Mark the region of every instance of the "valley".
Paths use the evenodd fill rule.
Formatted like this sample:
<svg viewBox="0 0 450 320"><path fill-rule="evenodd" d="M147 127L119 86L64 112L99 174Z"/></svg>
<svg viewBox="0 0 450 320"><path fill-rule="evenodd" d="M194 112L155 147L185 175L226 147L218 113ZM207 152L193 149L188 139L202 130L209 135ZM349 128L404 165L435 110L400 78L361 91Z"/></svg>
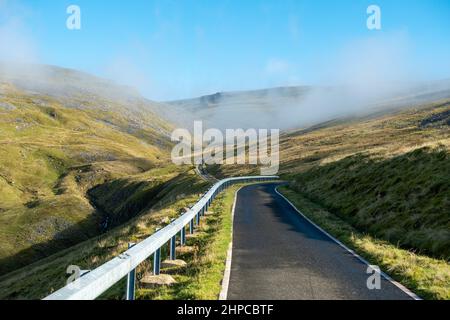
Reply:
<svg viewBox="0 0 450 320"><path fill-rule="evenodd" d="M206 127L227 127L231 120L222 117L221 112L231 113L238 120L232 128L281 124L273 116L279 104L292 109L312 88L280 88L244 93L225 93L182 102L159 103L146 100L133 91L75 71L46 66L47 79L33 83L34 78L3 75L0 79L0 258L0 298L41 298L65 284L65 266L74 264L92 269L125 250L128 242L144 239L177 217L205 191L211 182L198 175L194 165L175 166L170 157L174 144L169 135L178 125L189 129L190 121L198 117L204 121ZM387 105L379 105L365 111L315 122L291 118L293 128L285 127L280 137L280 176L289 183L285 192L301 198L300 205L317 206L329 213L329 219L340 219L359 232L402 250L430 260L438 277L447 277L450 240L448 169L450 137L449 116L450 98L443 82L433 91L428 88L420 93L399 96ZM243 175L259 175L259 167L251 165L207 165L204 172L218 178ZM424 293L426 297L438 298L447 297L448 288L439 286L439 294L425 286ZM105 297L121 298L121 283L116 289L112 288ZM177 117L185 108L192 117ZM154 297L161 293L152 291L143 295ZM34 283L46 283L39 288ZM139 269L144 275L146 266Z"/></svg>

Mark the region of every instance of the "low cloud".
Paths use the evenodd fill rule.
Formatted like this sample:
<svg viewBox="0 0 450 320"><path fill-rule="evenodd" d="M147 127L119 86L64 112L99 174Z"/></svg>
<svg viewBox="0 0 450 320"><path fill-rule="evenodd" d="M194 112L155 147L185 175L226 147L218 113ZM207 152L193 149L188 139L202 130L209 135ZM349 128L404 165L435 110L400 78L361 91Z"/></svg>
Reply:
<svg viewBox="0 0 450 320"><path fill-rule="evenodd" d="M103 66L104 73L107 78L114 79L119 83L125 85L130 86L139 90L142 92L147 93L151 92L151 88L153 87L151 80L146 72L142 70L142 66L136 65L136 60L126 55L117 55L108 61L104 67Z"/></svg>
<svg viewBox="0 0 450 320"><path fill-rule="evenodd" d="M352 89L352 91L356 96L371 97L379 97L393 92L399 85L406 84L414 80L419 80L414 70L416 68L410 62L410 57L409 53L413 50L407 33L403 32L396 32L388 35L371 37L354 41L346 45L338 54L333 66L325 76L331 84L344 86Z"/></svg>
<svg viewBox="0 0 450 320"><path fill-rule="evenodd" d="M424 79L420 77L410 59L413 46L406 32L393 32L364 38L349 42L338 51L329 57L329 61L323 61L323 68L317 72L321 81L319 85L308 87L290 87L261 91L224 94L216 98L206 115L210 120L209 125L224 128L242 127L247 128L269 128L290 129L304 127L341 117L366 114L380 107L392 107L392 99L402 97L413 97L425 89ZM271 74L273 78L284 79L284 83L293 84L301 78L292 76L293 70L289 63L281 59L270 59L266 66L266 72ZM416 101L408 98L408 103Z"/></svg>
<svg viewBox="0 0 450 320"><path fill-rule="evenodd" d="M25 24L25 18L32 13L28 9L17 2L13 2L9 0L0 0L0 61L19 63L34 63L38 62L38 54L37 45L33 39L33 35L32 34Z"/></svg>

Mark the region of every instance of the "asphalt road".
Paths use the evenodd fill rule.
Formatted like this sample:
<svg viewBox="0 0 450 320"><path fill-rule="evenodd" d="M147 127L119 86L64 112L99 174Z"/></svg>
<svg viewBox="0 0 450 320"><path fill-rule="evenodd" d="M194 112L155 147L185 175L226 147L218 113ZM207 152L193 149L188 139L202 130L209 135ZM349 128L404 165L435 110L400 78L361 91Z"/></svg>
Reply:
<svg viewBox="0 0 450 320"><path fill-rule="evenodd" d="M235 210L232 260L228 296L228 300L289 300L344 299L373 300L377 299L394 300L412 299L409 296L390 282L381 277L381 289L369 290L366 283L369 276L366 265L336 243L301 216L280 196L275 191L276 184L248 186L239 191Z"/></svg>

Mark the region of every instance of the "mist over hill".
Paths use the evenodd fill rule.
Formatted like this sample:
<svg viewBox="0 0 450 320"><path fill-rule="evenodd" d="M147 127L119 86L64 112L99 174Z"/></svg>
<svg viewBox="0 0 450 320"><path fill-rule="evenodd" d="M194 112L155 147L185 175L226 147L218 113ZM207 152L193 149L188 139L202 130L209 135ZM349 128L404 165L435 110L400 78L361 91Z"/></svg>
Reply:
<svg viewBox="0 0 450 320"><path fill-rule="evenodd" d="M363 89L352 86L318 87L312 86L280 87L260 90L228 92L221 92L196 98L166 102L170 106L165 108L166 116L179 125L191 128L194 120L203 120L205 126L223 129L230 128L278 128L283 130L303 128L339 118L369 114L373 112L413 106L450 97L450 80L402 84L393 84L371 90ZM183 117L178 116L183 113Z"/></svg>
<svg viewBox="0 0 450 320"><path fill-rule="evenodd" d="M141 96L138 91L130 87L117 84L111 80L103 79L80 71L54 66L35 64L0 63L0 95L6 92L7 87L16 89L23 93L35 97L36 103L45 104L39 97L49 96L63 104L66 108L96 111L103 111L103 120L108 123L113 119L108 119L107 112L119 112L129 120L128 124L110 123L119 126L126 130L149 128L160 131L163 136L170 136L170 128L167 121L161 117L164 106Z"/></svg>

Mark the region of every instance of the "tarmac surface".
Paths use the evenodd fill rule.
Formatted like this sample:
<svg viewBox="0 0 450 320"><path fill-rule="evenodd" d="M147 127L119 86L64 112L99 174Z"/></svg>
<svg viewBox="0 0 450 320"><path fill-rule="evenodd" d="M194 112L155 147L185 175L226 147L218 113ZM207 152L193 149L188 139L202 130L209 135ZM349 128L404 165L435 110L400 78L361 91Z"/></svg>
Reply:
<svg viewBox="0 0 450 320"><path fill-rule="evenodd" d="M228 295L228 300L388 300L413 299L387 279L381 277L381 289L368 290L367 281L373 273L367 274L368 266L343 248L294 210L287 201L275 192L276 184L264 184L245 187L238 192L234 220L232 261Z"/></svg>

